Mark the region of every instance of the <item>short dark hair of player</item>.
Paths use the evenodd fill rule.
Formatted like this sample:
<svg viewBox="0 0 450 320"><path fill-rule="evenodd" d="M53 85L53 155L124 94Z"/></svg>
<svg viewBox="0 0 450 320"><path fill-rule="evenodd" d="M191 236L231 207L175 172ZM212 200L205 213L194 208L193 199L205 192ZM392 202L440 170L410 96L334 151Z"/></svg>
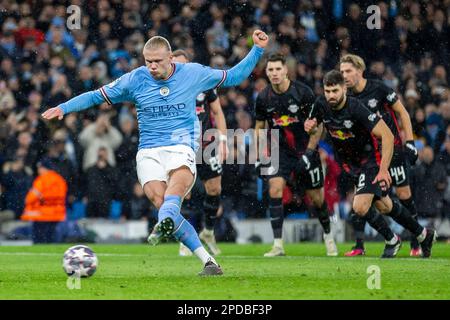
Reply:
<svg viewBox="0 0 450 320"><path fill-rule="evenodd" d="M172 55L175 57L183 56L189 61L191 61L191 57L189 53L186 51L182 49L178 49L174 51L173 51Z"/></svg>
<svg viewBox="0 0 450 320"><path fill-rule="evenodd" d="M325 74L324 78L323 79L323 85L326 86L330 86L339 85L343 86L345 83L343 75L338 71L336 70L332 70Z"/></svg>
<svg viewBox="0 0 450 320"><path fill-rule="evenodd" d="M286 57L281 54L271 54L267 60L266 67L269 62L275 62L280 61L282 65L285 65L286 63Z"/></svg>

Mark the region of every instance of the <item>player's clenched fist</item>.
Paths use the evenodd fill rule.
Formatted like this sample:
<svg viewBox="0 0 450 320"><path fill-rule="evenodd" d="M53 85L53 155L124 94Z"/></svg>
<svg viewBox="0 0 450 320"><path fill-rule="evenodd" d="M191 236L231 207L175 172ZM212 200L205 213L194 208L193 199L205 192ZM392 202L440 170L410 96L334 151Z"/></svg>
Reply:
<svg viewBox="0 0 450 320"><path fill-rule="evenodd" d="M258 45L259 47L264 48L267 46L269 39L268 35L264 32L261 30L255 30L252 37L253 39L254 44Z"/></svg>
<svg viewBox="0 0 450 320"><path fill-rule="evenodd" d="M42 112L42 116L43 118L48 120L58 117L58 120L62 120L64 115L64 114L63 110L59 107L55 107L47 110L43 113Z"/></svg>
<svg viewBox="0 0 450 320"><path fill-rule="evenodd" d="M317 119L315 118L311 119L307 119L304 123L304 128L306 132L310 134L314 132L317 127Z"/></svg>

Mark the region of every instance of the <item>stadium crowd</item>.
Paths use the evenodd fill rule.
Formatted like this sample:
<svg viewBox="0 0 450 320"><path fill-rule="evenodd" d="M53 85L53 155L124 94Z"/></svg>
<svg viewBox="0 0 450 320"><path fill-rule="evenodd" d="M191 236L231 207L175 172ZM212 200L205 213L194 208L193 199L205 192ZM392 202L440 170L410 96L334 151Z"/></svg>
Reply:
<svg viewBox="0 0 450 320"><path fill-rule="evenodd" d="M290 79L297 79L309 85L317 95L322 93L322 80L324 73L336 67L340 56L346 53L354 53L363 57L368 67L367 77L380 79L398 93L411 116L419 158L412 179L419 214L423 217L450 217L450 0L415 1L377 1L381 14L381 29L368 29L366 8L374 1L329 0L235 0L213 1L197 0L163 1L118 0L82 1L18 1L0 0L0 157L1 211L12 211L17 220L23 212L25 198L37 172L37 163L43 159L66 179L68 186L67 206L72 212L82 204L86 206L86 217L110 217L112 203L119 204L119 215L126 219L141 219L149 216L151 209L137 181L135 163L138 140L135 106L126 103L110 107L106 103L81 113L66 115L63 122L44 122L39 115L46 109L57 105L80 93L99 88L144 63L141 51L147 39L155 35L167 37L175 49L182 48L192 55L196 62L225 69L241 60L250 51L252 32L258 27L270 35L270 44L265 54L280 52L287 58ZM266 217L264 200L252 165L224 165L223 186L224 213L237 212L246 217ZM267 85L263 59L253 73L252 77L236 88L218 90L229 129L241 128L245 131L254 126L254 104L256 96ZM332 150L325 140L321 144L321 157L327 168L326 189L329 207L347 200L349 192L345 178L334 161ZM72 4L81 7L80 28L70 29L66 8ZM296 195L297 190L286 190L283 201L295 212L301 207L301 198Z"/></svg>

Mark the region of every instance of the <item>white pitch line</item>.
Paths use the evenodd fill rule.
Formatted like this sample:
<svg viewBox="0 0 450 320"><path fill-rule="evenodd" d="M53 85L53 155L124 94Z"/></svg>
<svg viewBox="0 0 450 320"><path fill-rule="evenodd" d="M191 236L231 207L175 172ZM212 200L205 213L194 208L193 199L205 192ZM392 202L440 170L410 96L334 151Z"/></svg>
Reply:
<svg viewBox="0 0 450 320"><path fill-rule="evenodd" d="M43 253L23 252L0 252L0 255L4 255L23 256L61 256L64 254L62 253ZM97 255L102 256L121 256L125 257L142 256L148 256L150 255L140 254L124 254L104 253L96 253Z"/></svg>
<svg viewBox="0 0 450 320"><path fill-rule="evenodd" d="M382 261L394 261L396 260L417 262L420 261L427 263L427 261L444 262L450 262L450 259L440 258L436 258L424 259L418 258L398 257L391 259L382 259L378 257L363 257L351 258L347 257L305 256L288 256L269 258L261 256L228 255L222 255L219 259L249 259L247 260L254 259L272 261L280 260L280 261L288 259L309 259L313 260L320 259L327 259L331 261L337 259L341 260L350 261L363 262L368 260L373 261L373 260ZM62 253L49 253L27 252L0 252L0 256L62 256ZM95 253L102 258L102 256L109 257L107 256L116 257L151 257L154 255L152 253L144 254L133 254L111 253ZM166 257L171 259L179 257L175 254L174 256ZM180 259L184 259L181 256Z"/></svg>

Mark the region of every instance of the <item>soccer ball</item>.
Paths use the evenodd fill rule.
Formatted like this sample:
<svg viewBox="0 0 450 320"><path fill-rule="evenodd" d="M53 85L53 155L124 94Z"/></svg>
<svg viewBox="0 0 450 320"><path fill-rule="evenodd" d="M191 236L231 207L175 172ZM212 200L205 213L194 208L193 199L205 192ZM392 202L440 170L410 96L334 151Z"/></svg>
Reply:
<svg viewBox="0 0 450 320"><path fill-rule="evenodd" d="M95 272L97 268L98 264L98 259L92 249L86 246L82 245L77 245L71 247L65 251L63 258L63 268L65 272L69 277L75 275L81 277L88 277L92 276Z"/></svg>

